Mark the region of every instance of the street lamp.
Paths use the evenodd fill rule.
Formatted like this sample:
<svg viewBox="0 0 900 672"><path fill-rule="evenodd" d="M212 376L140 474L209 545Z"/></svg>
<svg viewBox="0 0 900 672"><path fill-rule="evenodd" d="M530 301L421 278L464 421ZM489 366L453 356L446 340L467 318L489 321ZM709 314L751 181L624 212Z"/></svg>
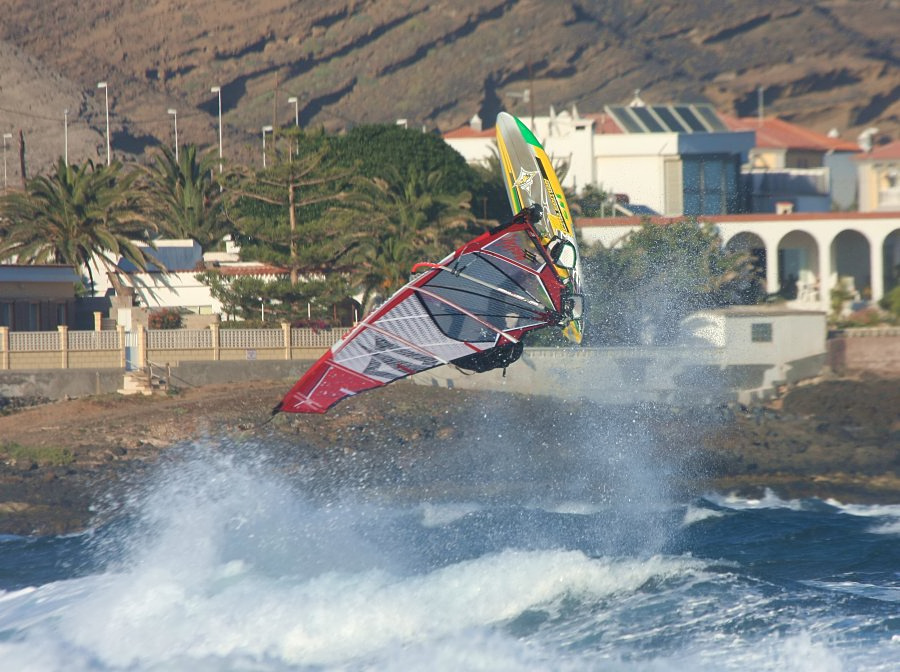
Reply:
<svg viewBox="0 0 900 672"><path fill-rule="evenodd" d="M287 102L294 105L295 117L295 126L299 127L299 117L298 102L298 98L294 96L287 98Z"/></svg>
<svg viewBox="0 0 900 672"><path fill-rule="evenodd" d="M8 186L7 179L7 140L12 138L12 133L3 133L3 162L4 184L4 191L6 191Z"/></svg>
<svg viewBox="0 0 900 672"><path fill-rule="evenodd" d="M107 81L97 83L97 88L103 89L105 94L106 124L107 154L107 165L109 166L111 162L111 144L110 140L109 117L108 88Z"/></svg>
<svg viewBox="0 0 900 672"><path fill-rule="evenodd" d="M266 168L266 132L273 132L273 125L262 126L262 136L263 158L263 168Z"/></svg>
<svg viewBox="0 0 900 672"><path fill-rule="evenodd" d="M69 165L68 154L68 115L69 111L67 107L64 110L64 132L65 152L64 154L65 158L65 162L67 166Z"/></svg>
<svg viewBox="0 0 900 672"><path fill-rule="evenodd" d="M173 116L174 122L175 149L176 164L178 163L179 157L179 144L178 140L177 117L177 110L173 108L168 108L167 113Z"/></svg>
<svg viewBox="0 0 900 672"><path fill-rule="evenodd" d="M219 160L219 171L221 175L223 169L222 164L223 153L222 144L222 111L221 86L212 86L210 92L218 94L218 122L219 144L218 148Z"/></svg>

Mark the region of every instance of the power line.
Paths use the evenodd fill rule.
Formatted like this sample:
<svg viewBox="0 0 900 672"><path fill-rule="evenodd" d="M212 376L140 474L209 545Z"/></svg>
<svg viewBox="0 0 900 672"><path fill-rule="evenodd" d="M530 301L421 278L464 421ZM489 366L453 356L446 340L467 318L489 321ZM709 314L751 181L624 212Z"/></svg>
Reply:
<svg viewBox="0 0 900 672"><path fill-rule="evenodd" d="M26 111L0 106L0 112L17 116L56 122L62 119L64 115L52 116L38 114L31 111ZM110 119L116 118L133 123L168 123L168 119L161 114L160 117L138 117L124 116L110 111ZM103 114L98 112L85 115L69 115L69 124L80 122L88 123L95 118L103 118ZM183 113L179 113L179 116L187 118L201 116L211 117L210 115L200 110L190 110Z"/></svg>

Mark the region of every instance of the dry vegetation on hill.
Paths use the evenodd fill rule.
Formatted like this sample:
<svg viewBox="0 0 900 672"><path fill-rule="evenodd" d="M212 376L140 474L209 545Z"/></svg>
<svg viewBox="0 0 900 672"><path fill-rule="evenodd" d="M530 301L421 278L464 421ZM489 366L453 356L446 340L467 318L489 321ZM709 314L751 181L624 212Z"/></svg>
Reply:
<svg viewBox="0 0 900 672"><path fill-rule="evenodd" d="M582 112L599 112L605 104L627 103L636 88L648 102L705 99L727 112L756 114L757 87L765 86L766 111L825 132L835 126L850 141L865 127L878 126L883 134L900 136L900 79L896 26L900 24L900 3L881 0L750 0L701 0L691 3L632 0L545 2L538 0L309 0L300 4L276 0L199 2L104 0L91 3L36 3L23 0L0 0L0 126L25 132L30 173L40 170L63 152L63 109L70 109L70 158L103 157L104 101L96 82L108 80L115 150L139 154L158 143L173 141L168 107L178 108L179 139L206 147L216 144L217 107L210 86L222 85L226 156L233 157L255 144L262 125L290 122L294 113L287 96L299 96L302 123L334 128L362 122L391 122L398 118L446 131L462 124L476 111L489 120L503 107L525 114L528 107L512 94L532 87L537 111L577 105Z"/></svg>

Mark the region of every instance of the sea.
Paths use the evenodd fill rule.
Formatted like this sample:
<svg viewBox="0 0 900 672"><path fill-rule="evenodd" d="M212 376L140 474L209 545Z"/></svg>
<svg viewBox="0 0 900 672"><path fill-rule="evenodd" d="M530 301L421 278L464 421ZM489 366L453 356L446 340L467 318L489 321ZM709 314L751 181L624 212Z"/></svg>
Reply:
<svg viewBox="0 0 900 672"><path fill-rule="evenodd" d="M551 483L510 466L534 448L522 437L497 436L456 457L451 468L425 459L394 466L392 478L372 478L373 461L341 470L359 458L351 450L339 454L328 469L285 460L285 445L276 450L267 440L203 437L171 449L163 460L113 492L97 491L97 523L83 533L55 536L0 536L0 668L4 671L277 671L372 670L485 671L554 670L667 671L780 670L816 672L900 670L900 503L875 505L824 499L784 499L771 489L755 497L671 486L690 469L690 456L662 467L636 439L617 440L597 433ZM502 445L515 445L507 459L496 459Z"/></svg>

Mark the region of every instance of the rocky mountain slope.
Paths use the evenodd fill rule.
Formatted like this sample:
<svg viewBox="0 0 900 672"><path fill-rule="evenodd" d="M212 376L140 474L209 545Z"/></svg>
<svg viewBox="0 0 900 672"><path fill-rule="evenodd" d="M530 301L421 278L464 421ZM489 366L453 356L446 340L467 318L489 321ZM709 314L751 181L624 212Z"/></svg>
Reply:
<svg viewBox="0 0 900 672"><path fill-rule="evenodd" d="M338 128L353 124L407 119L411 126L447 131L464 123L476 112L489 121L502 108L523 114L577 105L581 112L600 112L603 105L628 103L637 88L646 102L708 100L724 111L748 116L757 112L758 88L763 86L765 112L826 132L835 127L849 141L868 126L878 127L882 137L900 137L900 49L894 35L900 22L900 4L895 0L699 0L688 2L637 0L307 0L298 4L279 0L143 0L100 0L90 3L36 3L23 0L0 0L0 129L14 134L10 153L17 153L20 128L26 137L28 171L38 172L64 152L64 110L68 108L70 160L105 159L105 100L96 83L107 80L114 153L140 154L161 142L172 143L174 130L169 108L176 108L180 140L212 147L217 144L218 100L210 87L222 86L225 156L260 160L261 126L292 124L295 109L286 99L296 95L301 124ZM527 104L521 96L525 88L533 92ZM18 179L17 157L9 172Z"/></svg>

